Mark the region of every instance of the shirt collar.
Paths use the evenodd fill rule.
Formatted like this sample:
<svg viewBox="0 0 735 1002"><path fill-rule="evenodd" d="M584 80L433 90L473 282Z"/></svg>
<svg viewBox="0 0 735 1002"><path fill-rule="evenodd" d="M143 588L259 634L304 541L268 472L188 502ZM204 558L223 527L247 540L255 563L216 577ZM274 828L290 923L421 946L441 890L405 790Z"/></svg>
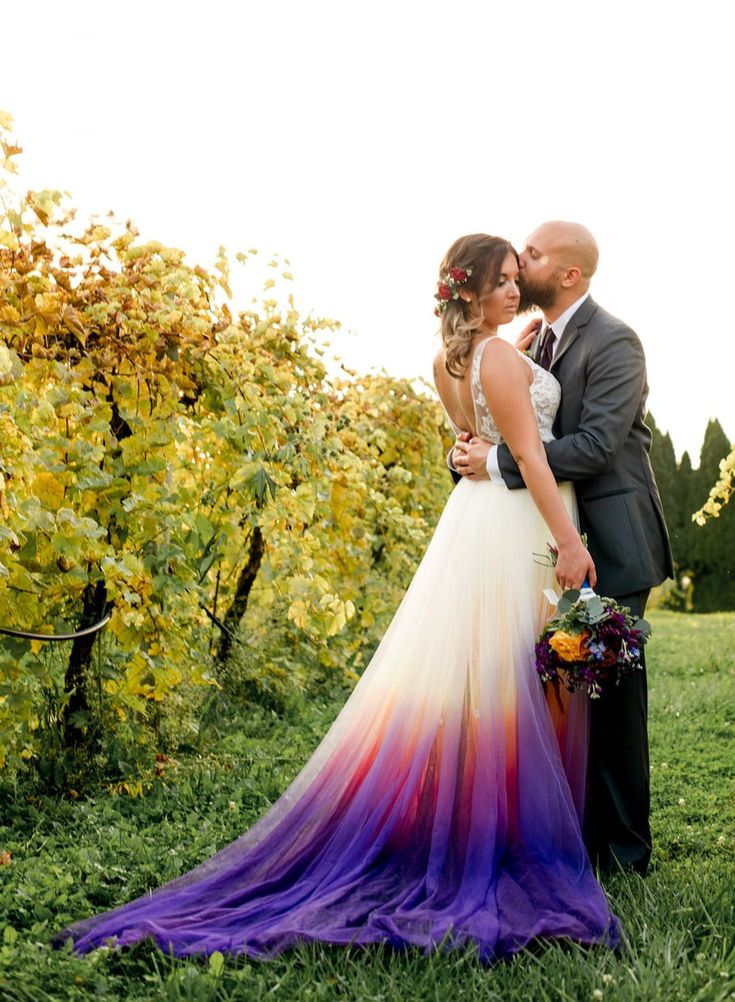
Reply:
<svg viewBox="0 0 735 1002"><path fill-rule="evenodd" d="M543 337L548 327L552 326L556 338L555 347L559 342L570 319L583 303L589 296L589 292L586 292L570 306L551 324L544 318L541 330L541 337Z"/></svg>

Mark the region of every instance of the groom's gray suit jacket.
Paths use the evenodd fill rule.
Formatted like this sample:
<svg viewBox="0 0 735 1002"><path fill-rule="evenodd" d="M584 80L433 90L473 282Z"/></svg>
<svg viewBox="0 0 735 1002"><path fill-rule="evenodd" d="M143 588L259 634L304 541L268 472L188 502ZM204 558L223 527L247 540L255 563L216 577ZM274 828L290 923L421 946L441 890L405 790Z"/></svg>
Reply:
<svg viewBox="0 0 735 1002"><path fill-rule="evenodd" d="M663 510L649 458L652 434L643 421L648 390L643 349L634 331L588 298L568 321L550 368L562 386L562 399L553 430L557 440L545 444L549 463L557 479L574 481L582 531L587 533L588 545L598 572L597 592L617 597L646 590L673 575L672 558ZM511 489L524 486L518 468L504 443L498 449L498 462L505 482ZM540 346L535 343L531 350L535 358Z"/></svg>

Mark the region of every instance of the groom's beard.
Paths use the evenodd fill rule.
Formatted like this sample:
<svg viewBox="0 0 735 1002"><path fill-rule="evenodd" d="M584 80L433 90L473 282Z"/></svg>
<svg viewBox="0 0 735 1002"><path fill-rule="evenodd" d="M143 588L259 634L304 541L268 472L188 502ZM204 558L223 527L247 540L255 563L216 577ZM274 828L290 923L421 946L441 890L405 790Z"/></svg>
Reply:
<svg viewBox="0 0 735 1002"><path fill-rule="evenodd" d="M556 277L551 278L544 282L535 282L521 277L520 286L520 299L517 314L522 315L537 310L545 311L553 306L556 299L557 289Z"/></svg>

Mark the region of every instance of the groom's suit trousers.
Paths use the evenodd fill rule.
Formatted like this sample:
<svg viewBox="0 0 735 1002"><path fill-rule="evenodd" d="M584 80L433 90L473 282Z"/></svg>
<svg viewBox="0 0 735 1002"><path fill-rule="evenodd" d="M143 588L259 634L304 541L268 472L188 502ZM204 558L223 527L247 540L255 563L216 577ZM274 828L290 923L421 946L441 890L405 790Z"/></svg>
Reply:
<svg viewBox="0 0 735 1002"><path fill-rule="evenodd" d="M647 681L644 657L643 669L624 677L618 686L611 687L600 698L590 701L590 729L587 782L584 821L584 838L592 863L603 870L612 871L621 868L645 874L651 854L649 762L647 727ZM648 591L614 598L618 603L629 607L636 617L644 616Z"/></svg>

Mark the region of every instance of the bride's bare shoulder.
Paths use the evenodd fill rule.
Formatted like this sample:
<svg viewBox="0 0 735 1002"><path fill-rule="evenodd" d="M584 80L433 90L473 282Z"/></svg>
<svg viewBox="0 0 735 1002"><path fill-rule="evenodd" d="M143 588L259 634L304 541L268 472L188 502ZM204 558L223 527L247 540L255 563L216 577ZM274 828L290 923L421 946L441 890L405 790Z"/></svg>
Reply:
<svg viewBox="0 0 735 1002"><path fill-rule="evenodd" d="M498 355L504 355L508 357L517 357L519 353L513 345L500 336L496 335L487 338L484 347L483 355L488 355L488 350Z"/></svg>
<svg viewBox="0 0 735 1002"><path fill-rule="evenodd" d="M521 360L518 350L512 345L499 336L489 337L483 348L483 352L481 362L481 366L513 365L518 364Z"/></svg>
<svg viewBox="0 0 735 1002"><path fill-rule="evenodd" d="M530 383L532 377L529 369L524 363L522 355L513 345L498 336L489 339L485 346L480 364L481 378L486 379L503 375L522 373Z"/></svg>

